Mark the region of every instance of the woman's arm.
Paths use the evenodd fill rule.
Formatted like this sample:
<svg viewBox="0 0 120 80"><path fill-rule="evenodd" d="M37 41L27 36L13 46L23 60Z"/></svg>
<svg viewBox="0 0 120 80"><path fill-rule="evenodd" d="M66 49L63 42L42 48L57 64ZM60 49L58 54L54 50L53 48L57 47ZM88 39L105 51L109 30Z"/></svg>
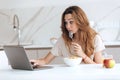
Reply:
<svg viewBox="0 0 120 80"><path fill-rule="evenodd" d="M103 63L102 51L98 51L100 52L96 52L94 56L94 61L99 64Z"/></svg>
<svg viewBox="0 0 120 80"><path fill-rule="evenodd" d="M91 64L96 64L94 63L101 64L102 62L102 51L94 53L95 55L94 54L94 59L93 60L86 55L83 51L80 45L76 43L72 43L73 47L74 47L74 51L76 54L77 55L83 58L84 63Z"/></svg>
<svg viewBox="0 0 120 80"><path fill-rule="evenodd" d="M55 57L53 54L52 55L50 51L44 59L46 65L47 64L51 62Z"/></svg>
<svg viewBox="0 0 120 80"><path fill-rule="evenodd" d="M36 68L49 63L56 57L52 54L51 53L50 51L45 57L40 59L34 60L30 60L30 61L33 65L34 68Z"/></svg>
<svg viewBox="0 0 120 80"><path fill-rule="evenodd" d="M94 56L94 59L92 61L88 56L87 58L87 54L85 58L83 58L83 60L85 63L92 64L96 64L94 63L98 64L102 64L102 53L101 55L102 51L98 52L96 52Z"/></svg>

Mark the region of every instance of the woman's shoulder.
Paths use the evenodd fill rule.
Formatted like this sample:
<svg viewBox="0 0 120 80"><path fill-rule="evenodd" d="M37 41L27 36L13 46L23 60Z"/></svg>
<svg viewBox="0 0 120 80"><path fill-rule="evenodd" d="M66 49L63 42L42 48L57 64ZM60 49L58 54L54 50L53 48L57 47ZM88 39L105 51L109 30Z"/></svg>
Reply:
<svg viewBox="0 0 120 80"><path fill-rule="evenodd" d="M64 41L63 37L61 35L57 40L58 43L63 43Z"/></svg>
<svg viewBox="0 0 120 80"><path fill-rule="evenodd" d="M95 42L95 46L104 46L104 42L102 38L98 33L95 37L94 44Z"/></svg>
<svg viewBox="0 0 120 80"><path fill-rule="evenodd" d="M96 40L94 41L102 40L103 41L101 36L98 34L97 34L94 39Z"/></svg>
<svg viewBox="0 0 120 80"><path fill-rule="evenodd" d="M63 41L63 37L61 36L57 39L61 41L62 39Z"/></svg>

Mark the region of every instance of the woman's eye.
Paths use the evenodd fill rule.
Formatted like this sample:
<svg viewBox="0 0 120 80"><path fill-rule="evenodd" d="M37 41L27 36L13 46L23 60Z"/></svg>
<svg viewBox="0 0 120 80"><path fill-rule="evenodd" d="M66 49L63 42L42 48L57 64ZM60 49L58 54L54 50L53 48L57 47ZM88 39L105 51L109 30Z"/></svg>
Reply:
<svg viewBox="0 0 120 80"><path fill-rule="evenodd" d="M73 21L70 21L70 24L73 24Z"/></svg>

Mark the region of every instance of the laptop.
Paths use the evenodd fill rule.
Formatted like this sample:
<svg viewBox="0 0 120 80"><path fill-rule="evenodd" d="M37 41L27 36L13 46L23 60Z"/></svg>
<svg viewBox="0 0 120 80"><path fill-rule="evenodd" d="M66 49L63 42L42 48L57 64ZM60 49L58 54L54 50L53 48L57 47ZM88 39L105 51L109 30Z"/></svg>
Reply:
<svg viewBox="0 0 120 80"><path fill-rule="evenodd" d="M22 46L3 46L5 52L8 59L9 63L13 69L17 69L28 70L34 70L31 63L30 62L25 51L24 47Z"/></svg>

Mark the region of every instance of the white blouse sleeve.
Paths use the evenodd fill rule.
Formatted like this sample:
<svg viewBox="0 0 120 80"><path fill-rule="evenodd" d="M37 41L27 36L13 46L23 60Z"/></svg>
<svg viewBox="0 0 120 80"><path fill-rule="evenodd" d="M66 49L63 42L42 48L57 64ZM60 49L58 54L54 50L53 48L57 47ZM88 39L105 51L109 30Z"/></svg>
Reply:
<svg viewBox="0 0 120 80"><path fill-rule="evenodd" d="M104 50L105 48L103 41L104 40L102 40L100 35L96 35L95 40L95 48L94 53L97 52Z"/></svg>
<svg viewBox="0 0 120 80"><path fill-rule="evenodd" d="M57 41L55 45L53 47L51 51L51 53L55 56L61 56L61 45L62 47L61 42L61 38L63 37L60 37Z"/></svg>

